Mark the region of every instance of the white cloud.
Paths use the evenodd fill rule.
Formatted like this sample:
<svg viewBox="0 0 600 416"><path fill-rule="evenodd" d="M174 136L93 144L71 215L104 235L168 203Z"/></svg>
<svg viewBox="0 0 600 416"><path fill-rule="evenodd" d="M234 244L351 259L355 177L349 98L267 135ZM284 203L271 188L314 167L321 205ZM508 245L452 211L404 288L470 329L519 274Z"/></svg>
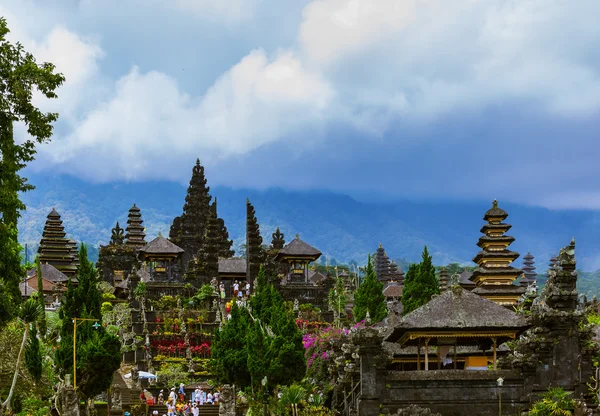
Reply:
<svg viewBox="0 0 600 416"><path fill-rule="evenodd" d="M319 122L333 97L333 92L326 82L317 75L305 70L296 58L288 53L277 55L270 61L263 50L254 50L219 78L203 97L191 97L181 90L175 79L159 72L142 73L135 67L115 84L113 97L95 108L77 125L69 136L56 139L42 151L58 166L75 166L85 175L87 171L95 179L135 178L155 175L164 178L176 161L194 154L209 154L214 157L241 154L278 139L298 127Z"/></svg>
<svg viewBox="0 0 600 416"><path fill-rule="evenodd" d="M239 21L249 20L254 16L255 10L261 0L165 0L159 0L164 2L166 7L175 7L186 12L190 12L205 18L209 15L214 18L216 17L236 22Z"/></svg>

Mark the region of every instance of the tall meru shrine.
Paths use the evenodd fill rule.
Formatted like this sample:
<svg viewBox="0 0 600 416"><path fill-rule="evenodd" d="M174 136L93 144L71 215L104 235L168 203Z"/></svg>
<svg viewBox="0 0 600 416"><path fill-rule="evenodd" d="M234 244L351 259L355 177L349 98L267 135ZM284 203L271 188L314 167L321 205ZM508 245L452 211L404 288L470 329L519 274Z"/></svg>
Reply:
<svg viewBox="0 0 600 416"><path fill-rule="evenodd" d="M514 238L506 234L510 229L506 213L495 200L484 215L473 270L450 276L445 267L439 272L440 295L436 295L426 304L402 317L403 273L380 245L374 255L374 268L388 303L388 316L384 321L350 333L340 366L333 365L335 384L331 406L343 415L434 414L430 413L402 413L409 406L427 408L442 415L497 415L499 387L503 390L503 415L519 414L549 386L562 386L589 404L593 401L587 385L593 375L592 356L598 352L597 336L584 323L584 311L599 305L578 299L574 240L552 259L543 291L538 291L533 256L527 252L521 269L512 265L520 255L509 248ZM130 390L134 399L140 388L154 388L151 381L134 377L139 371L156 372L170 359L164 356L169 344L185 345L183 366L198 382L210 379L210 368L192 353L205 344L210 346L214 330L224 323L237 287L245 296L248 284L251 292L261 267L283 298L293 304L294 313L300 318L303 304L318 309L321 322L333 322L334 314L327 299L338 277L352 290L358 280L356 274L345 270L335 276L317 270L314 264L322 253L297 236L286 243L284 234L277 228L269 245L264 245L256 213L250 201L246 200L246 240L244 257L235 257L226 225L218 215L216 200L210 195L202 164L196 161L181 214L173 220L168 238L161 235L147 242L142 212L135 204L130 208L125 230L116 222L109 244L100 247L97 267L100 278L114 287L115 302L130 305L134 335L123 354L124 367L131 370L131 378L117 371L114 383ZM77 244L68 238L58 212L53 209L48 215L39 248L43 290L49 309L58 307L68 280L77 285ZM174 304L165 308L166 300L190 299L205 285L211 285L215 292L194 309ZM35 268L21 285L23 298L40 290ZM352 314L353 298L349 296L345 312ZM189 324L164 326L176 318Z"/></svg>

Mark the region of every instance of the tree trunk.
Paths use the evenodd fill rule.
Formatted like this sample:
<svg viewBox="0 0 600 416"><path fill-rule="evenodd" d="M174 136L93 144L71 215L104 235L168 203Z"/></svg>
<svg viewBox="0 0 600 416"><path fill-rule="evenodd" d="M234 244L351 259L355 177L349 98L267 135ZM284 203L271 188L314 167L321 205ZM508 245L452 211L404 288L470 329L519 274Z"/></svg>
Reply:
<svg viewBox="0 0 600 416"><path fill-rule="evenodd" d="M12 383L7 399L3 402L1 407L4 412L5 409L9 410L11 409L10 403L12 399L16 385L18 377L20 364L22 355L29 332L29 324L26 325L22 341L18 355L16 363L15 371Z"/></svg>

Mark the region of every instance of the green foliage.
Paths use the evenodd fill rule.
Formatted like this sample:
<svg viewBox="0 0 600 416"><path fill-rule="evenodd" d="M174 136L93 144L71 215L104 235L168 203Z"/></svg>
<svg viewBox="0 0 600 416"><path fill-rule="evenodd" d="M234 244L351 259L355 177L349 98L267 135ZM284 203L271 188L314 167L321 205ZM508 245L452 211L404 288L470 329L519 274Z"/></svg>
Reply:
<svg viewBox="0 0 600 416"><path fill-rule="evenodd" d="M178 387L182 383L186 385L191 382L189 374L186 366L179 363L163 363L160 369L156 374L160 381L161 385L173 387Z"/></svg>
<svg viewBox="0 0 600 416"><path fill-rule="evenodd" d="M65 81L63 75L54 73L54 65L49 63L37 64L32 54L26 52L20 43L13 44L6 39L9 31L6 20L1 16L0 21L0 188L0 293L4 307L0 308L0 324L6 323L10 316L10 311L17 310L16 306L20 301L19 283L24 274L20 259L21 248L17 238L17 222L21 211L26 207L19 198L19 193L34 189L19 173L33 159L36 152L35 144L46 142L52 134L52 124L59 116L55 113L44 113L32 104L33 91L38 91L48 98L56 98L55 90ZM13 126L15 122L25 123L30 137L18 143L14 141Z"/></svg>
<svg viewBox="0 0 600 416"><path fill-rule="evenodd" d="M38 323L41 337L45 337L47 329L46 319L45 312L45 298L43 292L43 286L41 265L40 263L39 256L37 256L35 262L37 278L38 295L38 302L42 311L42 315L40 318Z"/></svg>
<svg viewBox="0 0 600 416"><path fill-rule="evenodd" d="M92 397L105 391L111 386L113 377L113 372L119 368L121 360L121 345L117 337L109 334L102 328L96 330L89 327L82 328L85 335L77 345L77 390L86 397Z"/></svg>
<svg viewBox="0 0 600 416"><path fill-rule="evenodd" d="M251 324L251 319L247 309L238 307L234 301L231 311L231 318L222 328L215 331L212 348L212 357L211 366L218 380L223 383L234 384L241 387L249 386L251 379L247 364L248 356L247 340L248 334L248 329Z"/></svg>
<svg viewBox="0 0 600 416"><path fill-rule="evenodd" d="M373 323L379 322L387 316L387 310L383 293L383 284L378 281L371 259L369 254L364 281L355 293L354 298L354 318L356 322L362 321L366 316L368 310L370 318Z"/></svg>
<svg viewBox="0 0 600 416"><path fill-rule="evenodd" d="M111 300L115 300L116 298L116 296L114 294L110 293L103 293L101 294L102 300L106 301Z"/></svg>
<svg viewBox="0 0 600 416"><path fill-rule="evenodd" d="M231 319L219 330L215 332L212 351L212 367L219 381L237 385L242 388L252 385L255 391L259 391L265 395L277 385L286 385L302 379L306 370L301 332L297 328L293 314L287 310L281 297L272 284L268 283L262 267L257 276L255 294L251 297L252 317L246 308L240 308L234 302L231 312ZM267 384L263 389L262 380L266 376Z"/></svg>
<svg viewBox="0 0 600 416"><path fill-rule="evenodd" d="M133 292L134 298L139 300L141 298L147 295L147 286L145 282L139 282Z"/></svg>
<svg viewBox="0 0 600 416"><path fill-rule="evenodd" d="M347 296L345 287L345 283L342 278L338 277L336 280L335 286L331 289L328 295L328 300L329 306L334 312L336 321L339 327L343 318L345 314L347 300Z"/></svg>
<svg viewBox="0 0 600 416"><path fill-rule="evenodd" d="M29 340L27 345L25 349L25 363L28 370L32 377L37 381L41 379L43 370L42 353L40 344L40 340L38 339L37 332L35 324L31 323L31 328L29 334Z"/></svg>
<svg viewBox="0 0 600 416"><path fill-rule="evenodd" d="M46 416L50 414L50 407L48 401L44 401L34 397L27 397L22 400L21 406L21 411L15 415L18 416Z"/></svg>
<svg viewBox="0 0 600 416"><path fill-rule="evenodd" d="M115 335L107 333L103 326L95 330L92 326L92 321L78 322L77 333L77 390L86 397L91 397L104 391L110 386L112 379L112 373L120 366L121 352L121 343ZM69 280L65 297L59 312L62 323L60 335L60 346L56 352L55 363L58 371L63 375L73 372L73 318L84 318L97 319L100 324L102 322L101 303L101 295L98 288L97 273L92 263L88 260L86 246L82 244L79 251L78 285L75 289Z"/></svg>
<svg viewBox="0 0 600 416"><path fill-rule="evenodd" d="M573 413L575 402L570 395L571 393L566 391L560 387L553 388L549 388L549 390L541 395L541 399L535 403L531 410L527 414L531 416L571 416Z"/></svg>
<svg viewBox="0 0 600 416"><path fill-rule="evenodd" d="M306 390L301 386L297 384L293 384L288 387L284 388L281 393L280 404L285 408L290 407L292 411L292 415L298 415L299 411L298 407L300 403L306 399L307 395Z"/></svg>
<svg viewBox="0 0 600 416"><path fill-rule="evenodd" d="M194 297L194 301L199 305L203 304L205 300L215 295L214 290L214 288L209 284L204 284L197 292Z"/></svg>
<svg viewBox="0 0 600 416"><path fill-rule="evenodd" d="M429 302L433 295L440 293L439 284L432 261L432 257L425 246L422 255L422 260L420 264L416 265L411 265L405 277L402 301L403 311L403 315L407 314Z"/></svg>

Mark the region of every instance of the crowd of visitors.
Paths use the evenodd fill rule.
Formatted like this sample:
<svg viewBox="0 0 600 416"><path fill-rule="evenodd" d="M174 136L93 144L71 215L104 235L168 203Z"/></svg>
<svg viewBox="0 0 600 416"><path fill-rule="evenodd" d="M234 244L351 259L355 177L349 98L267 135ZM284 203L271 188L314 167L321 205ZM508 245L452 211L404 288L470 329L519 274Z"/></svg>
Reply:
<svg viewBox="0 0 600 416"><path fill-rule="evenodd" d="M208 405L218 405L219 399L219 390L203 389L199 386L188 395L186 394L184 385L180 384L179 389L171 388L165 398L165 390L161 389L156 399L147 389L143 390L140 396L141 401L151 406L160 406L167 405L167 414L161 416L198 416L199 412L199 406ZM153 410L151 415L159 415L158 410Z"/></svg>

